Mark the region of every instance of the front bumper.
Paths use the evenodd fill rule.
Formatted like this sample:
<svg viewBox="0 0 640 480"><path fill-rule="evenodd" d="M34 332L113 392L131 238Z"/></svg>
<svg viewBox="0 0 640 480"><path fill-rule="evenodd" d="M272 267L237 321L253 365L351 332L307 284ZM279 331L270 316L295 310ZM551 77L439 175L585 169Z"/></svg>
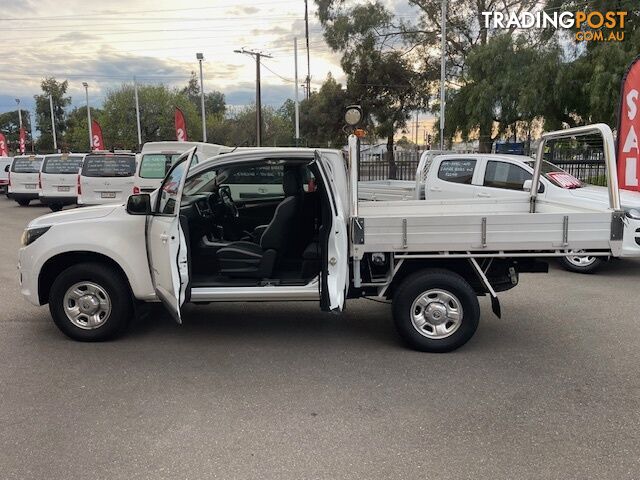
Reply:
<svg viewBox="0 0 640 480"><path fill-rule="evenodd" d="M41 304L39 297L38 286L38 279L37 272L40 271L36 268L34 259L30 251L29 246L23 247L19 250L18 265L18 278L22 295L33 305L40 306Z"/></svg>

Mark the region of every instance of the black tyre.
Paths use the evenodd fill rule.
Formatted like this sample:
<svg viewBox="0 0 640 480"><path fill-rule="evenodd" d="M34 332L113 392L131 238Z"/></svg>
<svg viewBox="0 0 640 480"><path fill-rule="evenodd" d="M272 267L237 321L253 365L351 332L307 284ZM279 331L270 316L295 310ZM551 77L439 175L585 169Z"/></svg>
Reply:
<svg viewBox="0 0 640 480"><path fill-rule="evenodd" d="M49 208L50 208L52 212L57 212L62 210L63 208L63 204L59 203L51 203L53 204L49 204Z"/></svg>
<svg viewBox="0 0 640 480"><path fill-rule="evenodd" d="M28 206L30 204L30 200L28 199L20 199L15 201L21 206Z"/></svg>
<svg viewBox="0 0 640 480"><path fill-rule="evenodd" d="M603 258L586 255L578 255L582 252L575 252L574 254L566 257L561 257L559 260L561 266L565 269L569 271L578 273L589 274L596 272L604 263Z"/></svg>
<svg viewBox="0 0 640 480"><path fill-rule="evenodd" d="M452 351L463 345L474 335L479 323L480 309L476 293L464 278L448 270L432 269L412 274L403 281L396 291L393 300L393 315L396 328L403 340L411 347L420 351L440 353Z"/></svg>
<svg viewBox="0 0 640 480"><path fill-rule="evenodd" d="M66 268L55 280L49 293L49 308L55 324L66 336L79 341L101 341L115 338L125 330L133 315L132 296L127 281L120 273L103 264L97 263L83 263Z"/></svg>

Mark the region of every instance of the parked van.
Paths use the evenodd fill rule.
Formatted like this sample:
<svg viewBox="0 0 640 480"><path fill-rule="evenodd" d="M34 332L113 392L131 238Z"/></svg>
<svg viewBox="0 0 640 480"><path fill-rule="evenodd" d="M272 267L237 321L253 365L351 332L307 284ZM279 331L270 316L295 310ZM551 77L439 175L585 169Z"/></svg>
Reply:
<svg viewBox="0 0 640 480"><path fill-rule="evenodd" d="M77 182L77 205L95 205L111 203L124 203L133 192L135 170L136 172L136 155L132 153L92 153L86 155Z"/></svg>
<svg viewBox="0 0 640 480"><path fill-rule="evenodd" d="M40 201L45 205L49 206L52 211L59 211L66 205L71 205L77 203L77 178L86 154L80 153L76 154L66 153L59 154L45 155L40 172Z"/></svg>
<svg viewBox="0 0 640 480"><path fill-rule="evenodd" d="M31 201L39 198L39 174L44 156L40 155L22 155L14 157L10 170L9 175L8 196L22 206L27 206Z"/></svg>
<svg viewBox="0 0 640 480"><path fill-rule="evenodd" d="M0 194L8 194L9 174L10 169L13 157L0 157Z"/></svg>
<svg viewBox="0 0 640 480"><path fill-rule="evenodd" d="M196 153L193 160L194 165L211 157L234 150L234 148L220 145L200 142L188 142L168 141L166 142L148 142L144 144L141 153L141 158L136 173L135 180L134 193L150 193L159 187L167 172L181 154L193 147L197 147Z"/></svg>

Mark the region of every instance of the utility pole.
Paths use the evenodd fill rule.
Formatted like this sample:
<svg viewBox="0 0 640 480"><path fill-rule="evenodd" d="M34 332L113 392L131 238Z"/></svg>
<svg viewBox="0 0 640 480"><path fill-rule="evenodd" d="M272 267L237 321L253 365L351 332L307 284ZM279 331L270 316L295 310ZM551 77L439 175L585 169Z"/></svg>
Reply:
<svg viewBox="0 0 640 480"><path fill-rule="evenodd" d="M297 41L297 37L294 37L294 67L295 81L294 85L295 105L295 143L297 147L299 144L300 131L299 128L299 108L298 85L298 60Z"/></svg>
<svg viewBox="0 0 640 480"><path fill-rule="evenodd" d="M305 0L305 31L306 45L307 65L306 88L306 98L309 99L310 95L310 62L309 39L309 31L308 8L308 0Z"/></svg>
<svg viewBox="0 0 640 480"><path fill-rule="evenodd" d="M20 106L20 99L16 98L15 100L17 104L18 115L19 121L19 128L22 128L23 124L22 123L22 118Z"/></svg>
<svg viewBox="0 0 640 480"><path fill-rule="evenodd" d="M252 50L245 50L244 48L240 50L234 50L235 53L246 54L254 57L256 61L256 146L260 147L262 138L262 126L261 103L261 79L260 75L261 71L261 58L271 58L273 56Z"/></svg>
<svg viewBox="0 0 640 480"><path fill-rule="evenodd" d="M85 89L86 100L87 116L88 124L89 146L89 152L93 152L93 143L92 126L90 109L89 104L88 87L88 83L86 82L82 82L82 86L83 85Z"/></svg>
<svg viewBox="0 0 640 480"><path fill-rule="evenodd" d="M57 142L56 133L55 122L54 111L52 95L50 93L49 97L50 109L51 117L52 135L53 139L54 149L57 153L58 148L57 147Z"/></svg>
<svg viewBox="0 0 640 480"><path fill-rule="evenodd" d="M138 145L138 150L140 151L142 146L141 129L140 111L139 106L138 88L137 83L135 75L133 78L134 84L134 94L135 98L136 118L137 125Z"/></svg>
<svg viewBox="0 0 640 480"><path fill-rule="evenodd" d="M197 53L196 57L199 62L200 79L201 101L202 126L203 133L202 134L203 142L207 142L206 125L205 99L203 79L203 68L202 63L204 58L202 53Z"/></svg>
<svg viewBox="0 0 640 480"><path fill-rule="evenodd" d="M440 150L444 150L445 115L445 81L446 83L445 68L446 42L446 24L447 0L441 0L441 68L440 91Z"/></svg>

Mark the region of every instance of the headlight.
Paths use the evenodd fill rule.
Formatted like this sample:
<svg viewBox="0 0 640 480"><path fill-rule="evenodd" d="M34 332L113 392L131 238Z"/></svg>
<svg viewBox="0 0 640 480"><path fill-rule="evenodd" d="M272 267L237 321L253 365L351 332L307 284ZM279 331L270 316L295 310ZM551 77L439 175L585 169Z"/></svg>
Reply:
<svg viewBox="0 0 640 480"><path fill-rule="evenodd" d="M625 210L628 217L633 219L640 220L640 210L634 208L630 208Z"/></svg>
<svg viewBox="0 0 640 480"><path fill-rule="evenodd" d="M49 226L45 226L47 227L28 228L24 230L21 240L22 246L26 247L32 243L44 234L52 227Z"/></svg>

